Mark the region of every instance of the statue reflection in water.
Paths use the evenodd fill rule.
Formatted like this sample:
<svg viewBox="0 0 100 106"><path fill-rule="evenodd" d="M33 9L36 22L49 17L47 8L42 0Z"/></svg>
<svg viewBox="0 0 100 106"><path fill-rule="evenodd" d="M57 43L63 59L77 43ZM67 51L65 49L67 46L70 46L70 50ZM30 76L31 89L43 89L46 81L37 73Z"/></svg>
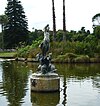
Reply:
<svg viewBox="0 0 100 106"><path fill-rule="evenodd" d="M42 93L32 92L31 94L31 98L32 106L57 106L57 104L59 104L60 97L60 93L59 92L49 93Z"/></svg>

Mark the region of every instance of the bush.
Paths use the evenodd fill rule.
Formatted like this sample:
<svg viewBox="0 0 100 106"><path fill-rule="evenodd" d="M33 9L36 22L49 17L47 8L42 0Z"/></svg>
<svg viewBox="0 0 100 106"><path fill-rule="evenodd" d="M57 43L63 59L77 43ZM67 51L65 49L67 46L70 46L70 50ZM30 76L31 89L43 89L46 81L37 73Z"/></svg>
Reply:
<svg viewBox="0 0 100 106"><path fill-rule="evenodd" d="M78 54L84 54L85 47L84 42L79 42L78 40L76 43L75 53Z"/></svg>
<svg viewBox="0 0 100 106"><path fill-rule="evenodd" d="M88 55L82 55L77 57L73 60L78 63L83 63L90 62L90 59Z"/></svg>
<svg viewBox="0 0 100 106"><path fill-rule="evenodd" d="M26 47L22 47L18 49L18 54L17 52L18 57L22 57L27 58L28 57L32 58L36 56L34 55L40 50L36 49L39 45L41 41L41 40L38 41L33 41L33 42L31 46L27 45Z"/></svg>
<svg viewBox="0 0 100 106"><path fill-rule="evenodd" d="M26 58L29 52L29 50L30 46L25 46L27 47L23 47L17 50L19 51L17 53L18 57L22 57Z"/></svg>
<svg viewBox="0 0 100 106"><path fill-rule="evenodd" d="M90 62L93 63L99 63L100 62L100 58L90 58Z"/></svg>
<svg viewBox="0 0 100 106"><path fill-rule="evenodd" d="M74 58L78 57L77 56L76 54L71 53L67 53L64 55L57 55L59 56L55 59L56 63L57 61L60 62L73 62Z"/></svg>

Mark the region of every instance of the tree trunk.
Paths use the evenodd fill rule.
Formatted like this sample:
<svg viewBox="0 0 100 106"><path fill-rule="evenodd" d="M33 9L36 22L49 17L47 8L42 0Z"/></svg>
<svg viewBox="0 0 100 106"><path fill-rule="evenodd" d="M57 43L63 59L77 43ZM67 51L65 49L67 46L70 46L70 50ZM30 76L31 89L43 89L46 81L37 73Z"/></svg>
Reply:
<svg viewBox="0 0 100 106"><path fill-rule="evenodd" d="M4 27L2 23L1 27L2 31L2 50L4 50L4 36L3 38L4 32L3 34Z"/></svg>
<svg viewBox="0 0 100 106"><path fill-rule="evenodd" d="M65 0L63 0L63 41L66 41L66 20L65 17L66 19L65 14Z"/></svg>
<svg viewBox="0 0 100 106"><path fill-rule="evenodd" d="M53 19L53 40L56 41L56 20L55 17L56 19L55 14L55 9L54 4L54 0L52 0L52 7Z"/></svg>

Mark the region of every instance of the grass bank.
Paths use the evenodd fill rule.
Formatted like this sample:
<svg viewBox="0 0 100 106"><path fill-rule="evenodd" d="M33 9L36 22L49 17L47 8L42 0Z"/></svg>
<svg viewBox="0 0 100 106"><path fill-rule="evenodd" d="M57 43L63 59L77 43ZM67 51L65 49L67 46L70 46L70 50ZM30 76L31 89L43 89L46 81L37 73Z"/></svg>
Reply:
<svg viewBox="0 0 100 106"><path fill-rule="evenodd" d="M66 63L100 63L100 53L95 53L90 50L89 52L88 50L83 48L85 46L83 45L82 45L78 42L72 42L66 41L68 42L51 42L50 45L50 49L48 53L51 53L52 55L52 60L53 62ZM41 51L39 47L39 44L42 42L38 41L34 41L36 42L33 42L33 44L29 46L30 45L20 48L19 48L17 56L18 60L22 60L23 62L23 60L28 61L35 61L36 57L37 54L40 53L41 53Z"/></svg>
<svg viewBox="0 0 100 106"><path fill-rule="evenodd" d="M0 58L15 58L17 53L15 52L0 52Z"/></svg>

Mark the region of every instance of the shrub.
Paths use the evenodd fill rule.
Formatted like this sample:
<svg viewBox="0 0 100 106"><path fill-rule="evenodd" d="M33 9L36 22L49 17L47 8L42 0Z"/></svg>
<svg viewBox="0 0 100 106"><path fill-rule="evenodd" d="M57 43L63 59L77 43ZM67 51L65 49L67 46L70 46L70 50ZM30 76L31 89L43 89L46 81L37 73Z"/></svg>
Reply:
<svg viewBox="0 0 100 106"><path fill-rule="evenodd" d="M40 50L36 49L39 45L41 41L41 40L38 41L33 41L33 42L31 46L27 45L26 47L22 47L18 49L18 54L17 52L18 57L22 57L27 58L28 57L32 58L36 56L34 55Z"/></svg>
<svg viewBox="0 0 100 106"><path fill-rule="evenodd" d="M83 63L90 62L90 59L88 55L81 55L77 57L73 60L78 63Z"/></svg>
<svg viewBox="0 0 100 106"><path fill-rule="evenodd" d="M78 57L77 56L76 54L71 53L67 53L64 55L58 55L58 56L55 60L55 61L62 62L73 62L74 58Z"/></svg>

